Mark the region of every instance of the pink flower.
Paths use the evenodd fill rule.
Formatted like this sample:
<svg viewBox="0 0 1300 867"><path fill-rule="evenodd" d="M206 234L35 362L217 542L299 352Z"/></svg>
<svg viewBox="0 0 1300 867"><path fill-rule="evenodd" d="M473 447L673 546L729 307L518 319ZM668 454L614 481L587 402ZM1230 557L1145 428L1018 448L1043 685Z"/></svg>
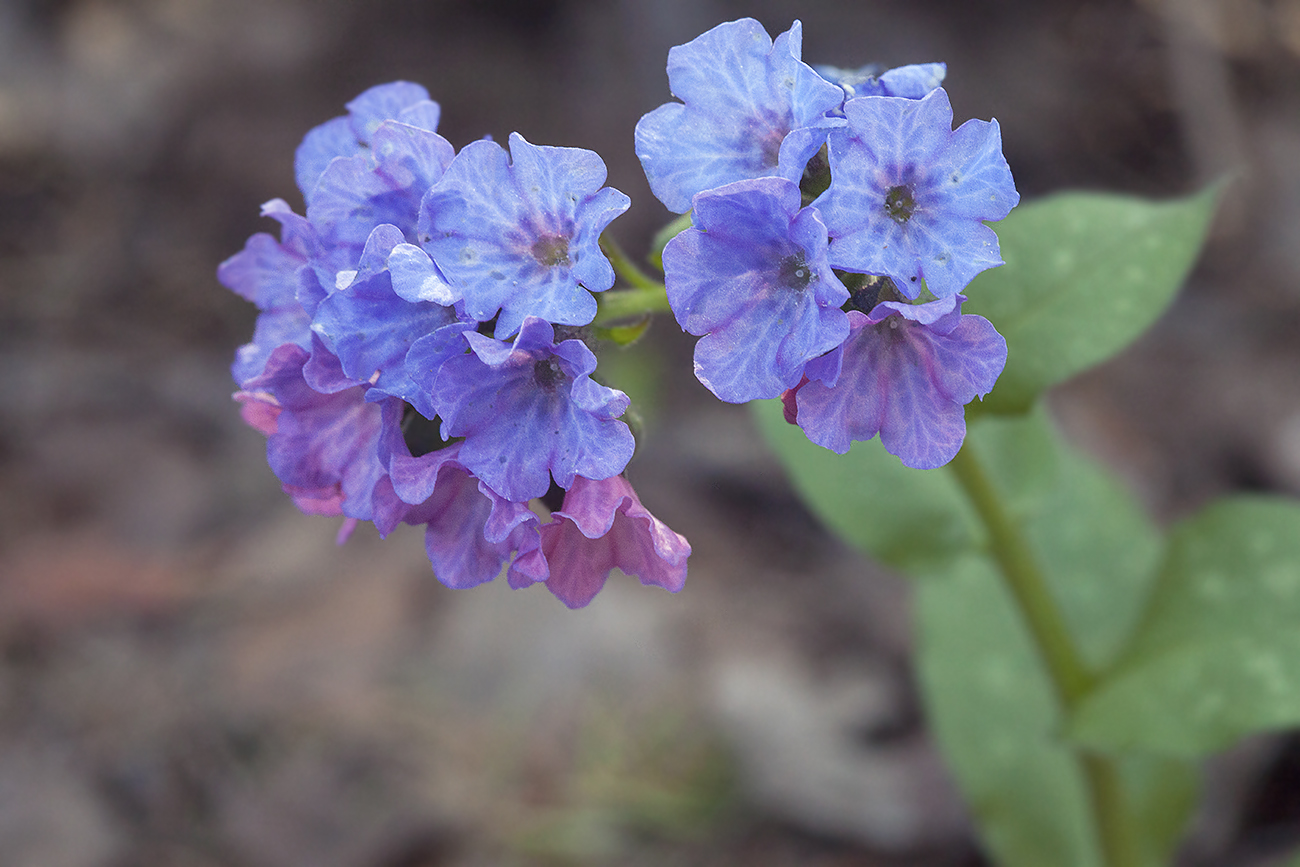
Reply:
<svg viewBox="0 0 1300 867"><path fill-rule="evenodd" d="M683 588L691 547L686 540L645 509L629 482L620 475L597 481L578 476L566 494L560 511L553 513L551 522L541 527L541 548L517 558L509 573L510 586L521 587L542 579L554 595L572 609L587 606L604 585L610 572L616 568L639 578L644 585L656 585L675 593Z"/></svg>

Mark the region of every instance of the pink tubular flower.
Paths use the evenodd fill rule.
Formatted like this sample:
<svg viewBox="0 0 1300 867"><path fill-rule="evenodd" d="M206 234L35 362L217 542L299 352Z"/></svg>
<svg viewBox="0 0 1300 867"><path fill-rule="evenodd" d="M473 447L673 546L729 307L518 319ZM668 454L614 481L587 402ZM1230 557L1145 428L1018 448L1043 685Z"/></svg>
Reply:
<svg viewBox="0 0 1300 867"><path fill-rule="evenodd" d="M560 511L553 513L551 522L541 527L541 548L516 559L508 577L512 587L521 587L543 579L552 593L571 609L584 608L603 587L611 571L616 568L639 578L644 585L656 585L675 593L683 588L691 549L688 541L645 509L629 482L620 475L597 481L578 476L566 494Z"/></svg>
<svg viewBox="0 0 1300 867"><path fill-rule="evenodd" d="M385 471L377 456L382 406L365 401L365 387L357 386L326 394L313 390L304 378L310 358L308 352L292 342L276 349L267 360L265 372L249 381L235 397L243 406L243 416L250 425L268 437L268 462L299 509L309 514L338 515L361 520L374 518L374 490Z"/></svg>

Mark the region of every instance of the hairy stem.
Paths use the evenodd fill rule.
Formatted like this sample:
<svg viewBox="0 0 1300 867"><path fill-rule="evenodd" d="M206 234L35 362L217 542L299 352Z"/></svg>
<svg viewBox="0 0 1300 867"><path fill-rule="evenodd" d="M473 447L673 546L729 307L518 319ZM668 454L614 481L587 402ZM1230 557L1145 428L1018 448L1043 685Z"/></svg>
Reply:
<svg viewBox="0 0 1300 867"><path fill-rule="evenodd" d="M1065 620L1027 542L1004 508L1000 496L975 455L968 439L949 466L967 495L988 532L990 550L1000 569L1007 586L1021 611L1035 643L1047 667L1061 706L1068 709L1088 690L1091 676L1073 643Z"/></svg>
<svg viewBox="0 0 1300 867"><path fill-rule="evenodd" d="M665 285L642 272L623 252L610 235L606 234L600 238L600 247L610 261L617 275L633 288L610 290L596 294L599 309L593 324L603 326L611 322L657 313L670 312Z"/></svg>
<svg viewBox="0 0 1300 867"><path fill-rule="evenodd" d="M990 551L1044 663L1063 713L1068 713L1087 692L1095 679L1073 642L1069 628L1026 538L1003 504L1002 499L977 457L969 438L949 466L988 532ZM1128 811L1116 760L1105 756L1075 752L1087 787L1096 831L1104 859L1108 867L1141 867L1142 860L1132 821Z"/></svg>
<svg viewBox="0 0 1300 867"><path fill-rule="evenodd" d="M616 321L649 314L671 312L664 287L660 284L655 288L638 288L623 290L611 290L597 295L599 308L593 324L600 326Z"/></svg>

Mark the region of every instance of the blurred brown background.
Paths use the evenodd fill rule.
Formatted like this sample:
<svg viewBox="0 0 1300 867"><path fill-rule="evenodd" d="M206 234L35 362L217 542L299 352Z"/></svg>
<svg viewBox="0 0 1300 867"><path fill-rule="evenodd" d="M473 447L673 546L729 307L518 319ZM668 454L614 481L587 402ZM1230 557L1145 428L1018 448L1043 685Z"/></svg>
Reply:
<svg viewBox="0 0 1300 867"><path fill-rule="evenodd" d="M688 588L677 597L615 580L588 610L571 614L542 589L447 591L429 573L418 532L404 528L383 544L366 528L336 550L334 521L297 514L265 465L262 438L239 423L227 370L232 350L250 337L255 310L216 283L214 266L259 230L258 204L279 195L298 205L291 160L300 137L369 85L401 78L423 83L443 108L442 132L457 147L486 134L596 149L634 205L612 231L635 254L669 215L650 195L631 147L635 120L668 98L665 51L722 21L753 14L774 34L803 19L806 60L848 66L946 60L956 119L997 117L1017 184L1026 199L1068 186L1173 196L1235 172L1211 245L1175 309L1131 352L1059 390L1052 402L1069 435L1120 471L1162 521L1231 489L1300 491L1300 0L883 0L879 2L671 0L403 0L2 0L0 25L0 865L19 867L401 867L514 864L979 865L961 809L920 723L909 675L906 586L831 540L796 501L739 408L719 405L690 377L691 342L666 320L633 352L602 366L639 401L648 428L630 472L646 504L694 543ZM1300 840L1300 750L1286 737L1253 742L1218 763L1185 865L1266 864Z"/></svg>

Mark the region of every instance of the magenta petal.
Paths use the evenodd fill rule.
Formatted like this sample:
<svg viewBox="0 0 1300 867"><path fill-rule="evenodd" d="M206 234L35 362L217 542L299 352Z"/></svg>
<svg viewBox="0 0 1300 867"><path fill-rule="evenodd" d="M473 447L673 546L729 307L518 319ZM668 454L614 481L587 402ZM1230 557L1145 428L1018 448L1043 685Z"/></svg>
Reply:
<svg viewBox="0 0 1300 867"><path fill-rule="evenodd" d="M686 539L673 531L644 508L632 487L621 475L597 481L578 477L565 497L564 506L541 531L542 550L549 568L548 588L567 606L576 609L587 605L604 585L611 570L617 568L640 579L643 584L660 586L672 592L678 592L684 585L691 548Z"/></svg>
<svg viewBox="0 0 1300 867"><path fill-rule="evenodd" d="M484 529L494 510L495 501L481 491L479 481L453 462L447 462L438 471L437 483L429 499L409 512L404 520L412 524L426 523L426 551L436 577L449 588L463 589L490 581L498 575L515 550L526 538L529 527L522 523L517 528L521 531L494 542L486 537Z"/></svg>

